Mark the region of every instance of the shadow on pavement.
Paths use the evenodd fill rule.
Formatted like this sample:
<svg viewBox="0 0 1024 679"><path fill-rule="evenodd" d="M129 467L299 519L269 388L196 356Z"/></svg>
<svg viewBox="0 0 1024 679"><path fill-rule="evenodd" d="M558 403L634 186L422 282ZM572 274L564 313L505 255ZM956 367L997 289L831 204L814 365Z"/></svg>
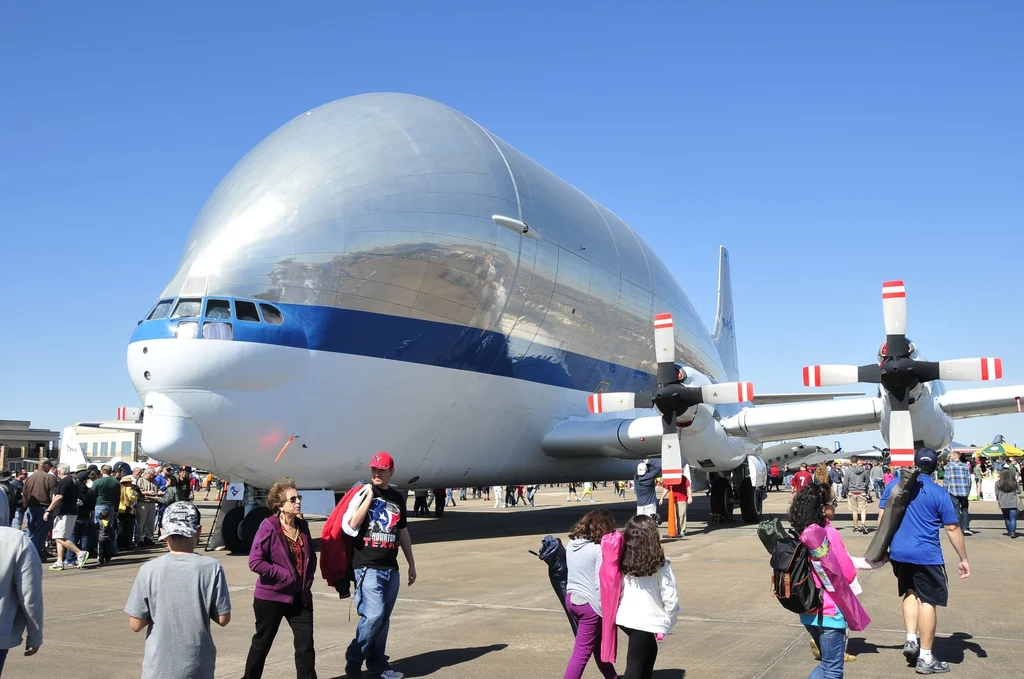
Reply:
<svg viewBox="0 0 1024 679"><path fill-rule="evenodd" d="M591 503L573 503L561 507L527 510L515 507L511 508L495 509L474 506L468 510L448 511L443 518L416 520L409 522L409 530L414 544L441 542L452 540L466 540L550 534L564 538L572 527L582 516L595 507ZM635 502L624 501L616 503L603 503L596 506L611 511L618 525L622 526L630 516L635 514Z"/></svg>
<svg viewBox="0 0 1024 679"><path fill-rule="evenodd" d="M444 649L432 651L409 657L391 663L392 667L409 678L429 676L442 669L446 669L464 663L472 661L491 652L507 649L507 644L495 644L490 646ZM334 679L344 679L344 675L340 675Z"/></svg>
<svg viewBox="0 0 1024 679"><path fill-rule="evenodd" d="M853 655L858 656L864 654L878 654L880 649L891 650L902 650L904 644L886 645L876 644L860 637L850 636L847 645L847 652Z"/></svg>
<svg viewBox="0 0 1024 679"><path fill-rule="evenodd" d="M978 643L968 641L974 637L968 633L958 632L946 637L936 637L934 644L935 655L941 659L952 664L959 664L963 663L966 651L969 651L979 658L987 658L988 654Z"/></svg>
<svg viewBox="0 0 1024 679"><path fill-rule="evenodd" d="M655 670L652 674L652 679L685 679L686 675L686 670L682 669L664 669L660 670Z"/></svg>

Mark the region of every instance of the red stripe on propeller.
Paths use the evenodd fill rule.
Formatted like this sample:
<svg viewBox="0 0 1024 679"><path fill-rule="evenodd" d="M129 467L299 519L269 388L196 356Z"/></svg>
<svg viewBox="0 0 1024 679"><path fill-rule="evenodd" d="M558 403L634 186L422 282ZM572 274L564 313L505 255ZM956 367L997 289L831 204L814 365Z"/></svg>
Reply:
<svg viewBox="0 0 1024 679"><path fill-rule="evenodd" d="M914 449L890 449L890 465L900 467L909 467L913 466L914 454Z"/></svg>
<svg viewBox="0 0 1024 679"><path fill-rule="evenodd" d="M896 281L890 281L883 283L882 295L883 299L906 297L904 282L901 280Z"/></svg>
<svg viewBox="0 0 1024 679"><path fill-rule="evenodd" d="M660 328L673 327L673 322L671 314L657 314L654 319L654 328Z"/></svg>

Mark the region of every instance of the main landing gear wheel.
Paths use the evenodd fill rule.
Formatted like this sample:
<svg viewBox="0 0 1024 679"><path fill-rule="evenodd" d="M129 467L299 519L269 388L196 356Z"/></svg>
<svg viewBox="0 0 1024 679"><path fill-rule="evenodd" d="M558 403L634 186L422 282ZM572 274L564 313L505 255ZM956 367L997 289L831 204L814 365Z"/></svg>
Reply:
<svg viewBox="0 0 1024 679"><path fill-rule="evenodd" d="M230 551L234 553L241 553L245 551L239 530L245 516L243 506L240 505L228 511L225 515L221 526L223 539L225 547Z"/></svg>
<svg viewBox="0 0 1024 679"><path fill-rule="evenodd" d="M711 521L731 521L733 512L733 497L731 485L727 479L721 478L717 478L712 485L710 498L711 504L711 513L712 517ZM719 518L715 519L716 514Z"/></svg>
<svg viewBox="0 0 1024 679"><path fill-rule="evenodd" d="M760 489L753 486L751 479L747 478L742 481L739 491L739 497L741 514L745 523L755 523L760 521L763 507L763 495Z"/></svg>
<svg viewBox="0 0 1024 679"><path fill-rule="evenodd" d="M239 528L240 539L245 553L249 552L257 532L264 519L270 517L273 513L267 506L257 506L252 509L245 516Z"/></svg>

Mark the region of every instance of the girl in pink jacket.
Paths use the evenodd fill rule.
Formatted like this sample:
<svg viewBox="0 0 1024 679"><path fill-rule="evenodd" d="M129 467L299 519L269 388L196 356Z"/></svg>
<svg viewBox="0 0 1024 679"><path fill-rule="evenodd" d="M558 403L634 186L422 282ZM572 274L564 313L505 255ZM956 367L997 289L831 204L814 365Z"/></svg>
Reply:
<svg viewBox="0 0 1024 679"><path fill-rule="evenodd" d="M790 511L790 521L793 529L799 533L801 541L810 551L815 583L822 591L822 610L800 615L801 620L820 652L821 663L810 676L825 679L841 679L843 675L847 629L863 630L871 620L859 602L851 585L856 580L856 569L839 534L831 525L830 521L834 514L836 498L830 485L811 485L800 491L794 498Z"/></svg>

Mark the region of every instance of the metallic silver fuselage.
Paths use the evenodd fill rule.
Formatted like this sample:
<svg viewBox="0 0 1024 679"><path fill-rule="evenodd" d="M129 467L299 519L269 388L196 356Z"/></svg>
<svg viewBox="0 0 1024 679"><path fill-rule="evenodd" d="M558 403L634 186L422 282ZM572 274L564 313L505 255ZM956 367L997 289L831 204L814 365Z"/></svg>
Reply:
<svg viewBox="0 0 1024 679"><path fill-rule="evenodd" d="M669 271L641 238L616 215L460 113L434 101L410 95L385 93L355 96L329 103L297 117L267 137L238 163L214 191L190 233L182 262L162 297L214 295L366 311L495 331L509 338L508 354L572 352L648 373L655 372L651 327L654 313L674 314L678 360L717 380L726 378L718 353L703 323ZM539 231L543 240L532 241L496 225L490 217L497 213L523 220Z"/></svg>

